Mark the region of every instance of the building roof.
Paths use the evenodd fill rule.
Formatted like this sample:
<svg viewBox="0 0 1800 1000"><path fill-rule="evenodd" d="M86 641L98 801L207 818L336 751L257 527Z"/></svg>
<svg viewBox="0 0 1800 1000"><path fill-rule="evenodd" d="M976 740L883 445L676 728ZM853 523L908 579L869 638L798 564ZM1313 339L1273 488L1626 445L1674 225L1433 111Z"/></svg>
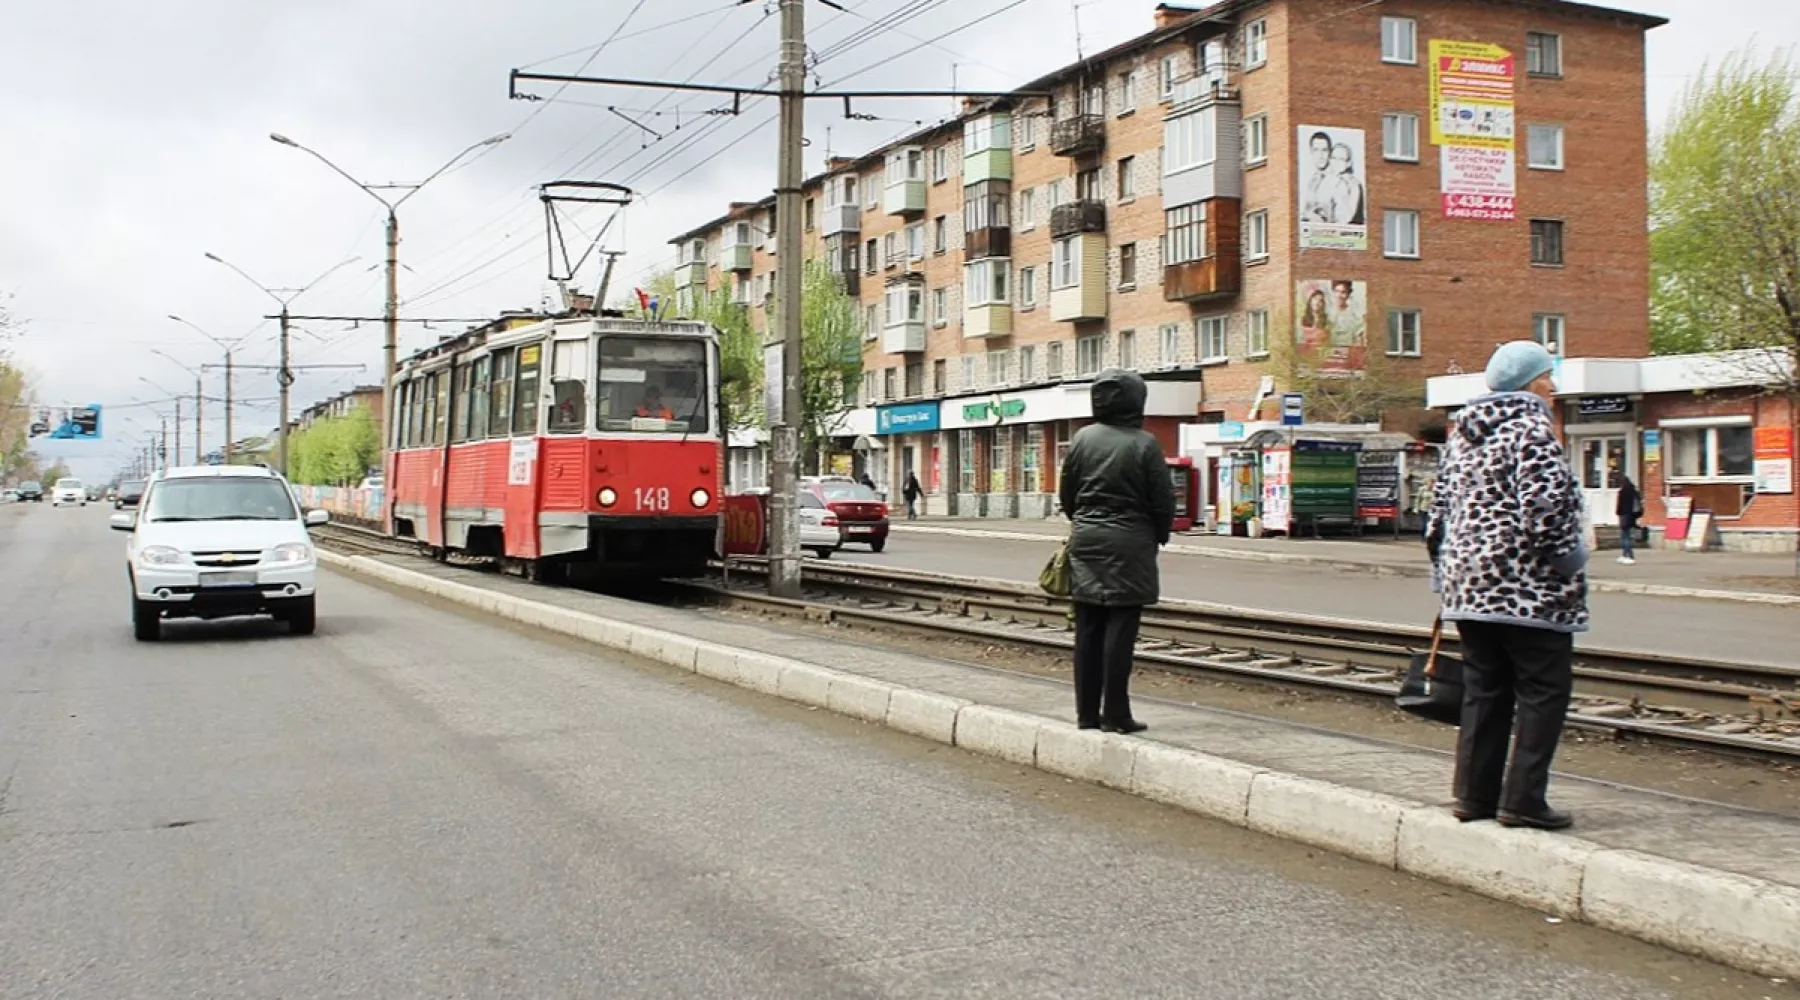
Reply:
<svg viewBox="0 0 1800 1000"><path fill-rule="evenodd" d="M1561 360L1556 377L1557 397L1578 397L1588 395L1640 395L1660 393L1687 393L1736 389L1767 389L1793 383L1796 374L1793 355L1778 349L1750 349L1697 354L1652 356L1644 358L1573 358ZM1483 372L1433 377L1427 380L1427 407L1433 409L1455 407L1488 393Z"/></svg>

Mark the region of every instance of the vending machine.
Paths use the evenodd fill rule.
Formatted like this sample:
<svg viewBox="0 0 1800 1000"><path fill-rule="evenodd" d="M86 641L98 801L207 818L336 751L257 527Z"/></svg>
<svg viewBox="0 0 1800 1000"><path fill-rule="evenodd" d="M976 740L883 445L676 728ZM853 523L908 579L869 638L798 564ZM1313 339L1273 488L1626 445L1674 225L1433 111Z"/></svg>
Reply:
<svg viewBox="0 0 1800 1000"><path fill-rule="evenodd" d="M1177 532L1190 531L1201 517L1199 506L1200 489L1199 474L1192 457L1174 457L1166 459L1170 474L1175 498L1175 511L1173 530Z"/></svg>

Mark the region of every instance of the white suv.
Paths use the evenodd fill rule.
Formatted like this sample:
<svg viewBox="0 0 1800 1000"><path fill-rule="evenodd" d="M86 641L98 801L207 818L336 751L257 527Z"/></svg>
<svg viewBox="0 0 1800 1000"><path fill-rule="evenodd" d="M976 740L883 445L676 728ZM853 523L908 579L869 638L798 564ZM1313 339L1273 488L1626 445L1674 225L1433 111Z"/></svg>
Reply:
<svg viewBox="0 0 1800 1000"><path fill-rule="evenodd" d="M85 487L81 480L74 478L61 478L54 483L52 494L52 501L53 507L58 507L64 504L86 506L87 496Z"/></svg>
<svg viewBox="0 0 1800 1000"><path fill-rule="evenodd" d="M227 617L265 613L288 623L292 634L302 635L314 632L316 556L307 528L328 522L326 511L300 512L289 484L276 472L261 466L201 466L170 469L157 474L148 484L137 511L112 515L113 528L132 533L127 549L134 628L137 640L160 639L162 619Z"/></svg>

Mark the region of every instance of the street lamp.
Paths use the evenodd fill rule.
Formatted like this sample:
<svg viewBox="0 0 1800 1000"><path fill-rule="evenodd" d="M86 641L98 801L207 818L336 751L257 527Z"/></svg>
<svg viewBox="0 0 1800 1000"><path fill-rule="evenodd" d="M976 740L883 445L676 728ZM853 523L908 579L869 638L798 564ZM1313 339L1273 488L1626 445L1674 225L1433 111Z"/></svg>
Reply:
<svg viewBox="0 0 1800 1000"><path fill-rule="evenodd" d="M194 399L194 418L195 422L194 441L194 456L196 464L202 464L204 455L202 427L203 423L203 378L201 370L157 348L149 348L150 352L171 362L194 376L195 380Z"/></svg>
<svg viewBox="0 0 1800 1000"><path fill-rule="evenodd" d="M224 352L224 397L223 402L225 417L224 442L222 446L222 463L229 465L232 453L233 437L232 419L233 415L233 398L232 375L233 351L241 340L229 343L215 336L201 327L177 315L170 314L168 318L193 330L221 347ZM203 456L197 455L197 459Z"/></svg>
<svg viewBox="0 0 1800 1000"><path fill-rule="evenodd" d="M386 235L386 280L383 400L383 428L391 427L393 381L397 364L398 291L397 284L399 229L397 211L408 199L471 153L507 140L511 134L502 133L473 144L455 155L422 181L415 184L372 185L362 182L318 152L279 133L270 133L270 140L307 153L381 203L387 210ZM386 197L379 191L405 191L397 200Z"/></svg>
<svg viewBox="0 0 1800 1000"><path fill-rule="evenodd" d="M182 413L181 404L182 398L180 394L172 392L145 376L139 376L139 380L154 389L167 395L174 402L174 439L175 465L180 466L182 462L181 439L181 427Z"/></svg>
<svg viewBox="0 0 1800 1000"><path fill-rule="evenodd" d="M289 293L285 297L259 282L238 266L210 251L203 255L208 259L225 266L276 301L280 308L279 363L277 377L279 392L278 451L276 465L283 475L288 475L288 433L290 389L295 380L290 364L290 329L289 306L294 300L341 268L357 261L359 257L352 257L331 267L307 284L296 290L283 289Z"/></svg>

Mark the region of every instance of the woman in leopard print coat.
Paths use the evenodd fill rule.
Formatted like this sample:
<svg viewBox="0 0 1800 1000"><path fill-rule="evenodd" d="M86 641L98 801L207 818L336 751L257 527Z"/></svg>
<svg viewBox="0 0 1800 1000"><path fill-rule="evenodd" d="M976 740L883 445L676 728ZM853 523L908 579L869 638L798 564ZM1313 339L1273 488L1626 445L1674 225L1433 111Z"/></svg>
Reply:
<svg viewBox="0 0 1800 1000"><path fill-rule="evenodd" d="M1556 434L1547 399L1553 391L1553 358L1538 344L1522 341L1501 346L1490 363L1486 382L1493 393L1472 400L1455 418L1436 488L1427 538L1442 599L1442 618L1457 625L1465 663L1465 697L1456 763L1456 816L1466 821L1495 818L1505 825L1560 829L1573 822L1568 814L1551 808L1545 798L1550 769L1571 693L1573 634L1588 629L1581 493ZM1518 732L1509 769L1507 760L1516 707Z"/></svg>

